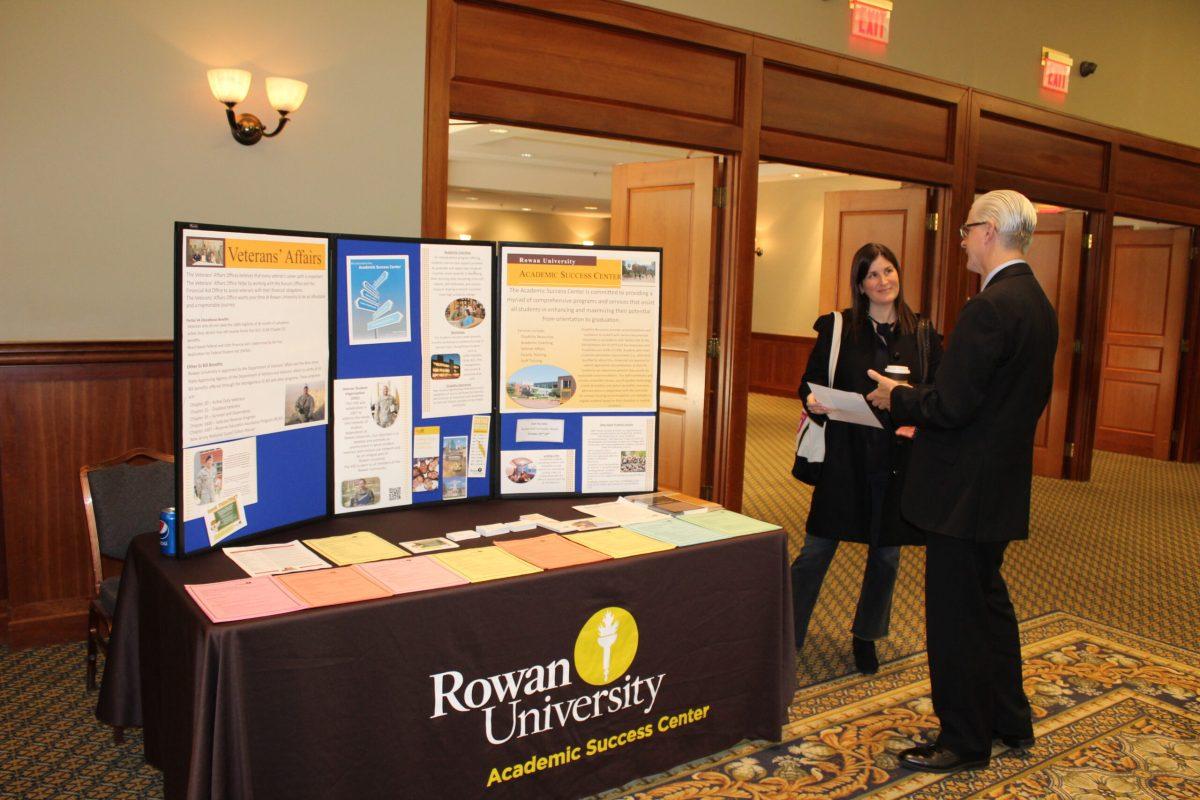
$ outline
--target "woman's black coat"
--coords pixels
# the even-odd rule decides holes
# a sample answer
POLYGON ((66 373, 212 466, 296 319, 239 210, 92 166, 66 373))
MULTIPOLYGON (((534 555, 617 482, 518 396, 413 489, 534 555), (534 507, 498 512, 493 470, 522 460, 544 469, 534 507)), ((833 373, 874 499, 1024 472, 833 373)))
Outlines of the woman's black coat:
MULTIPOLYGON (((924 535, 900 518, 898 502, 910 443, 893 435, 894 426, 886 413, 875 411, 885 429, 881 430, 833 421, 821 415, 813 415, 813 421, 824 425, 826 449, 824 466, 814 490, 806 528, 808 534, 843 541, 870 543, 872 509, 868 472, 882 470, 890 473, 878 545, 922 544, 924 535)), ((868 368, 882 373, 887 364, 902 364, 909 367, 914 384, 920 380, 917 334, 897 334, 886 349, 866 318, 857 336, 852 329, 850 309, 843 310, 842 344, 832 388, 868 395, 876 385, 867 375, 868 368)), ((830 386, 827 374, 833 323, 832 313, 820 316, 813 326, 818 335, 798 391, 805 402, 810 392, 808 383, 830 386)), ((930 360, 927 380, 931 380, 941 355, 941 337, 930 328, 930 360)))

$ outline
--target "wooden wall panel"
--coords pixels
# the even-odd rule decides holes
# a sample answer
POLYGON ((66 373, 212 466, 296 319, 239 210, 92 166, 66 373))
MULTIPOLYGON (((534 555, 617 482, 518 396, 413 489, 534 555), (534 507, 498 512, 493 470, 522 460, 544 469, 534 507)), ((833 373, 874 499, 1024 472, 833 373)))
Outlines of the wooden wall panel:
POLYGON ((1200 204, 1200 163, 1171 158, 1142 150, 1122 148, 1117 151, 1116 161, 1115 192, 1121 195, 1197 208, 1200 204))
POLYGON ((589 99, 731 123, 739 118, 738 93, 740 58, 735 54, 647 34, 505 7, 459 3, 452 76, 455 82, 483 83, 525 89, 538 93, 589 99))
POLYGON ((815 337, 803 337, 754 332, 751 339, 750 382, 750 391, 796 398, 800 381, 815 343, 815 337))
POLYGON ((86 601, 91 585, 89 551, 78 477, 80 467, 143 445, 170 452, 172 448, 172 350, 169 342, 133 342, 36 345, 5 345, 0 348, 0 495, 3 499, 4 562, 10 612, 6 635, 13 647, 51 641, 82 640, 86 635, 86 601))
POLYGON ((833 76, 794 70, 778 64, 768 64, 764 69, 763 106, 763 129, 834 141, 848 142, 880 151, 918 156, 939 161, 949 161, 952 156, 954 133, 954 109, 952 105, 923 98, 891 93, 883 87, 858 85, 840 80, 833 76))
POLYGON ((1021 120, 992 115, 985 112, 979 120, 978 167, 1050 183, 1100 192, 1105 190, 1107 147, 1104 142, 1072 136, 1062 131, 1029 124, 1021 120))

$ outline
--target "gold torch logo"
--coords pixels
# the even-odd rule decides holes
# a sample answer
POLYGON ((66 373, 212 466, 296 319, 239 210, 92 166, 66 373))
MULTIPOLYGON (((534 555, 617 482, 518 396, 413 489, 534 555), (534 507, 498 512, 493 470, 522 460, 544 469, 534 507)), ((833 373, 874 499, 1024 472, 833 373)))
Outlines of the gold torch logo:
POLYGON ((574 649, 574 659, 576 671, 585 682, 594 685, 606 685, 618 679, 628 670, 637 652, 639 638, 637 625, 632 615, 621 607, 608 607, 598 611, 589 618, 579 632, 574 649))

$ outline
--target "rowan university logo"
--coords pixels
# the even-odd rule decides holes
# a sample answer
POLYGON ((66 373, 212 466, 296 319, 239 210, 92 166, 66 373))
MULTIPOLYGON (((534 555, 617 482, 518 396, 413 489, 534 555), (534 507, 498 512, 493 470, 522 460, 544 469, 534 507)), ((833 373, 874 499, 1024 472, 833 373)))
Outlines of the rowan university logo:
POLYGON ((577 637, 574 650, 574 661, 577 674, 588 684, 599 686, 608 684, 620 678, 628 670, 636 655, 639 639, 638 628, 633 616, 625 609, 618 607, 607 607, 594 613, 583 626, 577 637))

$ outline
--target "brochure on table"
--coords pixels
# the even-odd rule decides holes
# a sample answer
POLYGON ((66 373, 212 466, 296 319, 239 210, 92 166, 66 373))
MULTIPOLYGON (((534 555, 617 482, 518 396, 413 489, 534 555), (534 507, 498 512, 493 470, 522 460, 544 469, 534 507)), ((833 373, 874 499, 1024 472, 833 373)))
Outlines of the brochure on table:
POLYGON ((497 295, 500 312, 497 390, 500 428, 497 479, 500 496, 522 495, 605 494, 652 491, 657 484, 659 353, 661 306, 661 250, 611 247, 597 248, 503 243, 499 246, 497 295))
POLYGON ((317 518, 497 496, 561 495, 650 491, 656 488, 659 293, 661 250, 505 245, 498 265, 494 243, 340 235, 176 223, 175 271, 177 553, 188 555, 317 518))

